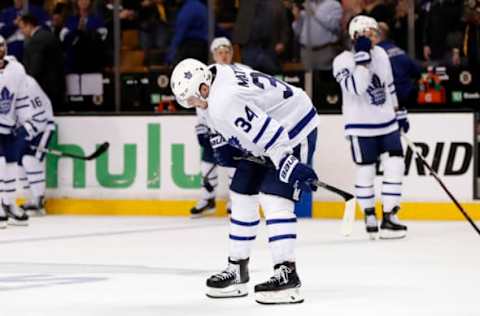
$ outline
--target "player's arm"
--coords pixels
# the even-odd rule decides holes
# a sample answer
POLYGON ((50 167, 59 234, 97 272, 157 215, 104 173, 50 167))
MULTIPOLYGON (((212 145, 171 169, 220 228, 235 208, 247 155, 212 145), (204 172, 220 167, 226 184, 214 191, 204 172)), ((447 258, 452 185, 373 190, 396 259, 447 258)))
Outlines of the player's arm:
POLYGON ((17 128, 15 133, 24 137, 25 139, 30 140, 45 130, 47 126, 48 122, 47 114, 43 105, 43 101, 33 88, 28 83, 26 79, 21 83, 21 87, 17 93, 15 105, 15 109, 19 122, 23 122, 23 124, 17 128))
POLYGON ((292 154, 293 150, 289 144, 289 137, 285 128, 280 123, 254 104, 246 101, 248 100, 238 100, 246 102, 240 102, 235 106, 230 107, 228 113, 224 113, 222 125, 227 129, 231 129, 229 134, 237 136, 240 144, 248 142, 251 147, 255 147, 260 152, 264 152, 269 157, 276 167, 278 174, 280 180, 307 191, 316 190, 314 183, 318 178, 314 170, 310 167, 302 163, 292 154))
POLYGON ((371 74, 369 70, 366 65, 360 64, 354 64, 354 62, 350 60, 346 60, 345 56, 341 55, 334 59, 333 66, 333 74, 336 80, 341 86, 342 90, 350 94, 357 95, 361 95, 366 92, 371 79, 371 74))

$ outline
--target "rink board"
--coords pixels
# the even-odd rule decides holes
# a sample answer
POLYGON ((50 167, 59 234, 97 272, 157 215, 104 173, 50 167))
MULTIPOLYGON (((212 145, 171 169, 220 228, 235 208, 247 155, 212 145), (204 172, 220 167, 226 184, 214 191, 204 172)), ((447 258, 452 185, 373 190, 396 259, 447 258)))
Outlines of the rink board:
MULTIPOLYGON (((95 161, 87 162, 49 156, 47 160, 47 183, 49 200, 48 211, 57 214, 180 215, 187 215, 188 211, 200 194, 201 177, 199 171, 200 148, 197 143, 194 131, 196 120, 194 116, 147 116, 143 117, 61 117, 57 119, 59 132, 52 145, 64 150, 87 155, 105 141, 111 142, 109 152, 95 161)), ((458 113, 440 114, 410 114, 412 128, 409 134, 410 139, 419 144, 430 162, 455 196, 475 212, 477 208, 473 199, 474 150, 473 141, 473 113, 458 113)), ((343 121, 341 115, 322 115, 314 164, 316 170, 323 181, 353 192, 355 166, 352 162, 349 146, 343 134, 343 121)), ((459 219, 458 213, 438 184, 407 151, 407 174, 404 180, 404 217, 414 219, 459 219)), ((320 189, 314 196, 313 217, 337 218, 342 214, 342 204, 335 195, 320 189)), ((220 171, 219 200, 226 199, 226 175, 220 171)), ((377 176, 376 183, 378 188, 382 178, 377 176)), ((220 206, 219 215, 225 214, 220 206)))

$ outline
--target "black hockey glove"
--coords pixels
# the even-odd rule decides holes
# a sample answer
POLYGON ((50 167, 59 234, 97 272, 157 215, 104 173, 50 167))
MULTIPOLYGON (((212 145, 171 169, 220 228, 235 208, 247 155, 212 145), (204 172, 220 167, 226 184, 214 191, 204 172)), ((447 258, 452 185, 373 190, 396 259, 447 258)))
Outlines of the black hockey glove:
POLYGON ((214 134, 210 139, 210 143, 212 147, 215 161, 218 165, 225 167, 236 167, 238 163, 238 160, 235 160, 234 157, 241 157, 244 155, 242 151, 228 144, 221 134, 214 134))
POLYGON ((195 126, 198 142, 202 147, 206 147, 210 145, 210 137, 209 130, 208 126, 207 126, 203 124, 199 124, 195 126))
POLYGON ((396 111, 396 118, 400 128, 400 131, 403 131, 404 134, 408 133, 410 126, 407 114, 408 114, 406 109, 402 109, 404 110, 400 110, 396 111))
POLYGON ((291 184, 295 187, 307 192, 312 191, 316 191, 317 187, 314 183, 318 178, 315 172, 312 168, 307 165, 300 162, 295 156, 291 155, 286 155, 280 162, 278 173, 279 177, 282 182, 291 184))
POLYGON ((354 58, 356 64, 363 65, 369 63, 371 60, 370 49, 371 51, 372 45, 371 41, 368 37, 364 36, 360 36, 356 38, 354 46, 355 51, 354 58))

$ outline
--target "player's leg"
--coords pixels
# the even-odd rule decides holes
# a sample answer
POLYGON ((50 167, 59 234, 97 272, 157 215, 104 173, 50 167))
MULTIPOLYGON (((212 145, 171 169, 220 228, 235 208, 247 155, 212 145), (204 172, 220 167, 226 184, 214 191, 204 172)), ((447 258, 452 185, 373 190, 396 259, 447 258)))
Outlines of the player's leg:
MULTIPOLYGON (((225 167, 227 174, 228 183, 228 187, 230 188, 234 174, 235 174, 235 168, 233 167, 225 167)), ((228 193, 227 199, 227 203, 226 207, 228 215, 229 214, 231 214, 231 192, 230 190, 228 193)))
MULTIPOLYGON (((0 201, 3 200, 4 190, 4 186, 3 179, 5 172, 6 164, 4 147, 4 143, 5 135, 0 135, 0 201)), ((8 217, 3 207, 4 206, 0 206, 0 229, 6 228, 7 227, 8 217)))
POLYGON ((230 217, 229 250, 228 266, 225 270, 217 274, 212 275, 207 281, 207 296, 214 298, 238 297, 247 295, 248 293, 246 285, 249 280, 248 265, 251 248, 256 237, 256 234, 259 223, 258 202, 258 195, 259 181, 263 178, 264 168, 248 161, 241 161, 238 165, 231 184, 230 190, 232 206, 232 212, 230 217))
POLYGON ((216 188, 218 184, 218 167, 215 163, 213 155, 213 151, 210 145, 202 147, 203 149, 201 161, 200 165, 202 178, 201 197, 197 202, 196 206, 190 210, 192 217, 198 217, 207 215, 215 212, 216 203, 215 202, 216 188))
MULTIPOLYGON (((297 272, 295 256, 295 246, 297 234, 297 220, 294 211, 294 205, 295 201, 299 200, 301 192, 289 184, 280 181, 278 173, 275 169, 271 168, 267 172, 260 188, 260 203, 265 214, 269 240, 268 239, 272 257, 274 274, 270 279, 265 282, 256 285, 255 290, 256 302, 264 304, 278 304, 299 303, 303 303, 303 298, 300 292, 301 282, 297 272)), ((294 148, 293 153, 302 163, 312 165, 314 151, 316 147, 317 131, 313 130, 299 145, 294 148)))
POLYGON ((376 137, 367 137, 349 136, 353 161, 355 162, 356 166, 355 192, 356 198, 364 214, 364 216, 366 231, 372 240, 377 237, 379 231, 378 224, 375 212, 375 192, 374 183, 376 171, 375 164, 378 158, 378 149, 376 137))
MULTIPOLYGON (((19 163, 19 169, 24 170, 27 180, 29 188, 30 187, 31 196, 27 203, 20 206, 27 212, 32 215, 40 216, 45 215, 44 203, 46 187, 45 162, 45 153, 39 151, 28 146, 23 153, 19 163)), ((39 135, 32 140, 29 144, 39 148, 47 148, 51 137, 51 133, 48 129, 47 131, 39 135)))
POLYGON ((4 190, 2 200, 2 205, 9 218, 8 224, 22 226, 28 226, 28 215, 20 208, 16 205, 17 191, 16 193, 17 181, 17 165, 20 154, 26 146, 25 140, 21 139, 17 139, 12 135, 7 136, 7 145, 5 148, 5 160, 6 160, 4 176, 3 175, 4 190))
POLYGON ((400 139, 400 132, 397 131, 382 137, 382 145, 387 156, 383 159, 383 165, 384 175, 382 185, 383 218, 380 229, 381 238, 402 238, 406 236, 407 231, 407 227, 399 221, 397 215, 400 209, 400 203, 402 188, 402 182, 404 174, 405 166, 403 154, 403 150, 400 139))

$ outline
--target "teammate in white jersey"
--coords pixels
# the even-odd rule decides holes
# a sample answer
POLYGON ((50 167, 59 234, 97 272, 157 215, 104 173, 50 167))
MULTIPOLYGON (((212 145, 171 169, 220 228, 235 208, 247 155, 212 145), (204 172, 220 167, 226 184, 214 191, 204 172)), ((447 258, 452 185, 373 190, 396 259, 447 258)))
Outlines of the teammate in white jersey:
MULTIPOLYGON (((199 108, 196 108, 198 122, 196 126, 196 132, 198 141, 202 149, 202 154, 200 166, 203 181, 201 191, 201 199, 197 201, 197 205, 190 210, 192 217, 196 217, 210 214, 215 211, 215 202, 216 188, 218 184, 218 179, 217 164, 214 157, 214 153, 210 143, 210 136, 214 133, 213 129, 209 126, 209 120, 207 110, 199 108)), ((214 38, 211 44, 210 49, 215 63, 222 64, 231 64, 233 57, 233 48, 231 42, 225 37, 214 38)), ((235 170, 231 164, 226 166, 228 177, 230 182, 233 176, 235 170)), ((228 198, 227 207, 228 214, 230 211, 230 202, 228 198)))
POLYGON ((45 154, 42 150, 47 148, 53 132, 55 128, 52 106, 50 100, 33 77, 27 76, 25 82, 28 93, 28 99, 18 103, 16 107, 17 115, 18 119, 17 124, 17 139, 16 141, 19 153, 18 160, 20 178, 25 182, 24 188, 29 194, 29 198, 25 204, 21 205, 22 209, 31 215, 44 215, 45 179, 45 154), (26 134, 21 131, 32 131, 26 134))
POLYGON ((379 231, 375 210, 375 197, 374 182, 376 171, 375 165, 381 158, 384 172, 382 188, 383 218, 380 227, 380 238, 400 238, 406 235, 407 227, 399 222, 397 215, 400 210, 399 206, 404 168, 403 150, 400 138, 401 131, 408 132, 409 126, 405 110, 399 111, 390 62, 386 52, 380 47, 375 45, 378 41, 378 26, 376 21, 370 17, 360 15, 353 18, 349 25, 349 32, 354 48, 350 51, 344 51, 335 58, 333 64, 333 73, 342 90, 343 104, 342 110, 345 122, 345 134, 350 141, 353 159, 357 167, 357 171, 355 187, 356 197, 362 207, 365 217, 366 229, 372 238, 376 238, 379 231))
POLYGON ((304 91, 267 75, 241 65, 214 65, 209 68, 197 60, 187 59, 177 65, 172 74, 171 86, 178 102, 185 107, 198 107, 206 109, 216 131, 220 133, 212 142, 217 156, 233 162, 231 146, 245 158, 250 156, 263 157, 267 163, 262 165, 243 159, 237 161, 236 170, 230 187, 232 204, 230 223, 228 267, 223 271, 210 277, 207 281, 208 297, 235 297, 247 295, 248 265, 252 244, 256 237, 257 228, 260 221, 257 202, 261 205, 265 215, 274 268, 274 276, 267 281, 255 286, 256 302, 268 304, 287 303, 302 303, 303 299, 299 291, 301 283, 296 271, 294 248, 296 237, 296 217, 294 213, 294 201, 298 200, 301 192, 315 190, 316 174, 311 165, 316 143, 318 116, 309 98, 304 91))
POLYGON ((17 115, 16 107, 20 102, 28 97, 25 88, 26 73, 24 67, 15 60, 6 58, 7 51, 5 39, 0 36, 0 179, 2 184, 1 193, 0 222, 0 227, 5 228, 7 223, 15 225, 28 225, 28 217, 23 210, 17 207, 15 203, 15 190, 11 187, 15 185, 16 173, 16 163, 18 154, 14 139, 13 132, 16 126, 17 115))

